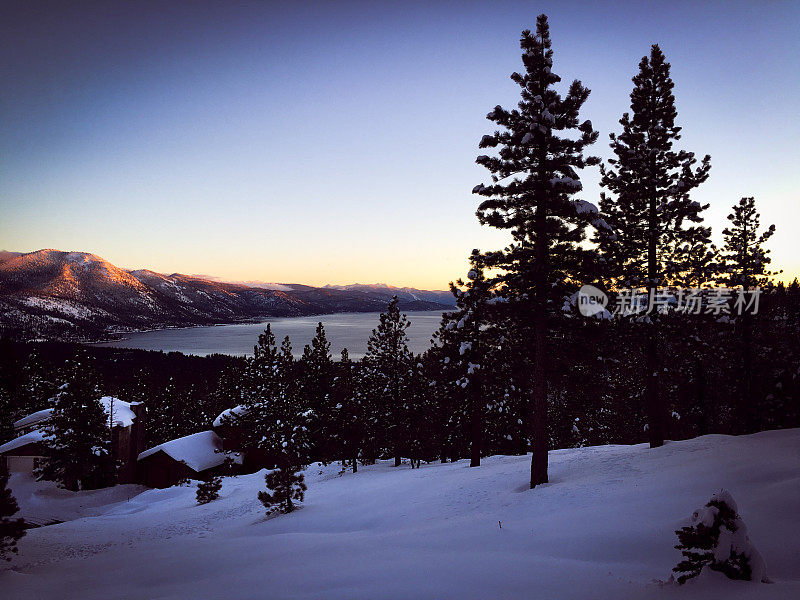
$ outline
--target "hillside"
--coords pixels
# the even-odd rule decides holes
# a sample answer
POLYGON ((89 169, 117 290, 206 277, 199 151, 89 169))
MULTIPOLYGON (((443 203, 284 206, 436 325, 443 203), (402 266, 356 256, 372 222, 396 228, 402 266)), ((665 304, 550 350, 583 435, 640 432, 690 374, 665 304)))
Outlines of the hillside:
POLYGON ((644 445, 591 447, 550 452, 552 483, 528 490, 529 457, 490 456, 480 468, 468 469, 468 462, 424 465, 418 470, 381 463, 339 476, 337 465, 307 469, 308 490, 304 507, 294 513, 266 520, 255 494, 264 484, 260 474, 226 479, 220 499, 202 507, 195 504, 193 487, 143 491, 130 485, 110 491, 66 493, 16 477, 11 480, 25 514, 42 518, 70 518, 75 520, 29 531, 12 569, 0 566, 0 587, 8 598, 104 599, 109 598, 310 599, 571 599, 704 598, 800 598, 800 514, 796 508, 800 489, 800 430, 782 430, 740 437, 710 435, 651 450, 644 445), (717 488, 726 487, 737 500, 752 539, 765 558, 772 585, 728 580, 715 573, 681 587, 654 582, 667 579, 679 558, 674 532, 717 488))
MULTIPOLYGON (((320 288, 295 284, 264 286, 230 283, 175 273, 166 275, 147 270, 124 270, 93 254, 52 250, 42 250, 25 254, 6 252, 0 253, 0 331, 10 332, 17 337, 41 337, 83 339, 102 337, 113 331, 230 323, 269 317, 285 317, 348 312, 375 312, 385 309, 389 297, 384 290, 320 288)), ((448 302, 445 296, 422 297, 434 293, 405 290, 401 295, 401 310, 446 310, 448 302)))

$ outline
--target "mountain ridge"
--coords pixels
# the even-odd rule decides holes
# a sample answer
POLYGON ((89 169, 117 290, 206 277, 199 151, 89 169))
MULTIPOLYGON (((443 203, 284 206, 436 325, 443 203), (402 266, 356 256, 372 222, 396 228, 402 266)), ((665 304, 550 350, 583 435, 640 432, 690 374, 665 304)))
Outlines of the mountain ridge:
POLYGON ((0 332, 22 338, 93 339, 106 338, 115 333, 140 330, 243 322, 272 317, 286 317, 349 312, 376 312, 384 310, 392 295, 397 295, 402 310, 448 310, 454 305, 448 293, 387 286, 378 288, 367 285, 313 287, 299 284, 273 284, 263 287, 175 273, 168 275, 145 269, 125 270, 92 253, 44 249, 27 253, 0 251, 0 332))

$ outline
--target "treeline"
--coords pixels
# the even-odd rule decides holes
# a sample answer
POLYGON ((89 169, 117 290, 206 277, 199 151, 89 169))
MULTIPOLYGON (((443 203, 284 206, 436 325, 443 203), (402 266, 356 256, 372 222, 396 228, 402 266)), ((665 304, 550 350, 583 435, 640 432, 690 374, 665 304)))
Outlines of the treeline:
MULTIPOLYGON (((308 412, 308 459, 370 462, 383 457, 403 457, 426 461, 466 459, 473 454, 517 454, 529 451, 527 393, 532 381, 524 366, 524 350, 531 341, 509 325, 510 308, 480 290, 488 284, 479 265, 463 291, 455 285, 460 309, 445 314, 431 349, 415 357, 405 345, 406 318, 391 304, 370 340, 368 356, 358 361, 332 356, 322 325, 299 361, 292 358, 290 340, 279 349, 271 333, 262 335, 253 358, 219 356, 199 357, 148 351, 90 347, 56 342, 28 343, 0 340, 0 395, 5 428, 0 440, 11 439, 13 420, 47 407, 61 385, 70 382, 70 360, 84 353, 83 378, 92 372, 102 393, 148 406, 148 446, 209 428, 215 417, 232 406, 274 402, 268 378, 279 374, 287 389, 280 394, 296 398, 298 414, 308 412)), ((800 287, 797 282, 775 285, 761 296, 759 313, 753 317, 752 400, 741 407, 743 347, 737 324, 710 314, 688 315, 669 313, 661 316, 663 334, 659 341, 663 378, 667 383, 661 390, 668 414, 667 438, 678 439, 711 433, 745 433, 764 429, 800 426, 798 403, 800 396, 800 287)), ((549 447, 556 448, 613 443, 635 443, 647 440, 647 419, 641 382, 644 374, 644 324, 628 319, 586 319, 569 310, 559 318, 550 355, 549 447)))
POLYGON ((118 397, 129 402, 137 401, 146 402, 148 408, 147 447, 208 428, 216 415, 230 406, 230 399, 220 396, 219 381, 223 373, 244 362, 243 358, 221 355, 201 357, 176 353, 99 347, 65 342, 26 342, 0 337, 0 442, 9 439, 8 429, 14 420, 45 408, 52 408, 53 399, 61 386, 70 382, 75 376, 75 361, 79 359, 85 378, 93 380, 102 394, 118 397))

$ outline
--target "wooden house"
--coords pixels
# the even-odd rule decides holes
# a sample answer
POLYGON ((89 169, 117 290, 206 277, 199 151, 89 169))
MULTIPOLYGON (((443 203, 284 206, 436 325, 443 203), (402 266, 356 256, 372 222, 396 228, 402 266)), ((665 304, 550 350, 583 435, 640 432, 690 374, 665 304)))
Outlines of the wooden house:
MULTIPOLYGON (((121 463, 117 481, 121 483, 132 483, 136 481, 136 458, 144 449, 146 422, 146 410, 142 403, 128 403, 113 397, 105 396, 99 399, 109 419, 109 431, 113 457, 121 463)), ((48 408, 23 417, 14 423, 16 437, 0 446, 0 457, 5 463, 9 471, 33 472, 43 457, 43 447, 44 427, 49 421, 52 415, 52 408, 48 408)))
POLYGON ((241 459, 238 453, 224 451, 222 439, 213 431, 208 430, 165 442, 141 453, 138 457, 138 482, 150 487, 167 488, 188 479, 201 479, 211 474, 224 472, 226 458, 231 458, 234 464, 241 464, 241 459))

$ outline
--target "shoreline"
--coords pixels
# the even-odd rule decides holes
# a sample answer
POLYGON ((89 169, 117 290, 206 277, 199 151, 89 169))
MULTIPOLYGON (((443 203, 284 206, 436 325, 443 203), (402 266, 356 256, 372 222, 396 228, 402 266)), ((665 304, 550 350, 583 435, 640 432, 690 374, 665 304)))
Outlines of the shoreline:
MULTIPOLYGON (((347 347, 351 356, 362 355, 361 345, 365 345, 371 331, 378 326, 380 311, 349 312, 277 317, 267 317, 243 321, 181 327, 165 327, 134 331, 117 331, 118 338, 79 343, 96 348, 129 349, 180 353, 201 356, 213 354, 226 354, 232 356, 248 356, 253 344, 248 343, 246 349, 241 343, 242 339, 256 336, 255 328, 271 323, 278 338, 285 333, 291 337, 296 347, 294 354, 299 358, 303 345, 312 334, 317 322, 333 321, 326 324, 329 341, 336 345, 341 336, 352 336, 340 346, 347 347), (245 326, 243 330, 234 329, 215 334, 211 328, 245 326), (187 333, 198 328, 208 328, 207 332, 187 333), (154 334, 143 339, 142 334, 154 334)), ((421 352, 420 344, 427 347, 443 313, 449 312, 445 309, 406 311, 413 325, 417 318, 424 341, 417 334, 414 352, 421 352)))
MULTIPOLYGON (((263 317, 204 325, 167 326, 144 329, 123 330, 111 331, 107 334, 122 336, 106 339, 79 341, 78 343, 89 345, 109 344, 133 339, 131 335, 179 330, 189 330, 203 328, 209 328, 238 325, 250 325, 262 323, 267 324, 274 320, 297 319, 317 317, 372 314, 379 315, 381 311, 348 311, 344 312, 317 313, 306 315, 263 317)), ((456 307, 447 307, 442 309, 404 311, 403 314, 414 313, 436 313, 440 315, 456 307)))

